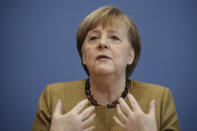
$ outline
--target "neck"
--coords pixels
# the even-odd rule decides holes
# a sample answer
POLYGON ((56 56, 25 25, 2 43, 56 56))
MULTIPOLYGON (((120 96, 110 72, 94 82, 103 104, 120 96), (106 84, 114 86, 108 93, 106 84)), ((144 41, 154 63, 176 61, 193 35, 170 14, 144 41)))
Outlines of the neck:
POLYGON ((126 79, 124 75, 121 77, 116 77, 110 76, 90 77, 90 87, 91 93, 93 97, 98 103, 98 104, 103 105, 111 104, 111 103, 119 98, 125 89, 126 84, 125 86, 126 79))

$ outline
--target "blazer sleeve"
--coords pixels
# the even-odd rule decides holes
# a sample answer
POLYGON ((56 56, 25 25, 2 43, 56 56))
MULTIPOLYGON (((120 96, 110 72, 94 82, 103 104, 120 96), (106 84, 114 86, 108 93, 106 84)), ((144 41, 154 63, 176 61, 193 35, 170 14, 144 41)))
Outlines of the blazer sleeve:
POLYGON ((175 106, 171 91, 167 88, 166 87, 163 95, 163 99, 162 102, 163 100, 161 107, 161 131, 180 131, 180 127, 178 119, 178 117, 175 106))
POLYGON ((47 86, 42 93, 39 99, 37 111, 35 116, 34 119, 32 130, 33 131, 49 131, 50 127, 51 119, 52 115, 51 117, 50 102, 50 90, 49 86, 47 86))

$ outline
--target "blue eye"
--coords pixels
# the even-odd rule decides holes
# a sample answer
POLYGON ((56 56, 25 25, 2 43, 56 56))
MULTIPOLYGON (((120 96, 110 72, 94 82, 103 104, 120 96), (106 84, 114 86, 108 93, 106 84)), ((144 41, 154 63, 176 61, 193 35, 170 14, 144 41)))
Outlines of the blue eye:
POLYGON ((93 36, 89 38, 91 39, 89 40, 94 40, 99 39, 95 36, 93 36))
POLYGON ((116 40, 120 40, 117 36, 113 35, 112 37, 111 35, 111 39, 116 40))

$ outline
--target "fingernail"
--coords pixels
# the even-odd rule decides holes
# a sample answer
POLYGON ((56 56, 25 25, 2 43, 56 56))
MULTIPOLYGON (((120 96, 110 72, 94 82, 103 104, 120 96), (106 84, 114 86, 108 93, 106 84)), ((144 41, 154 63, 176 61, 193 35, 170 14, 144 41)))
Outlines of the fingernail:
POLYGON ((86 102, 88 102, 88 99, 83 100, 86 102))
POLYGON ((60 99, 59 98, 57 102, 60 103, 60 99))
POLYGON ((124 101, 122 97, 120 97, 119 100, 124 101))

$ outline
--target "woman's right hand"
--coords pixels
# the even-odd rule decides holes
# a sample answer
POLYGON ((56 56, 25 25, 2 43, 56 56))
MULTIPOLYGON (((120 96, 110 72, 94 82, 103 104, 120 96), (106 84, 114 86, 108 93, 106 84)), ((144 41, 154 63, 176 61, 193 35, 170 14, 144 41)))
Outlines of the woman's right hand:
POLYGON ((91 106, 86 109, 82 112, 81 111, 85 106, 86 104, 87 106, 88 100, 86 99, 80 102, 69 112, 65 114, 63 114, 61 113, 62 107, 61 99, 60 101, 59 99, 56 105, 55 111, 54 111, 51 124, 50 131, 90 131, 95 127, 93 126, 88 127, 94 119, 96 115, 94 112, 91 116, 90 114, 95 110, 95 107, 93 106, 91 106))

